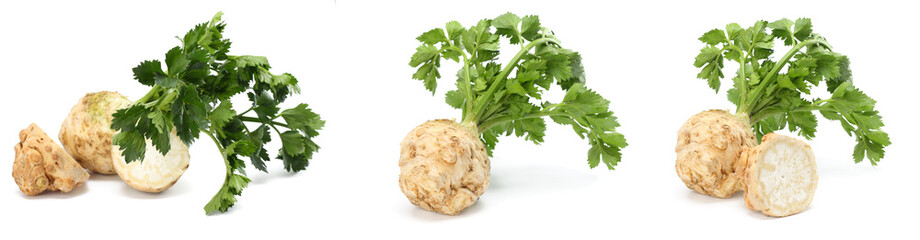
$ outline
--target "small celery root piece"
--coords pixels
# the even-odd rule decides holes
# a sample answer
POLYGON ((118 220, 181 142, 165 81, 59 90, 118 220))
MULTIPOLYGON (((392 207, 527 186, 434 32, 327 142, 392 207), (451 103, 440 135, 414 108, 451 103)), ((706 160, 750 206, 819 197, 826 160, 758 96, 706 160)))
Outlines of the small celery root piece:
POLYGON ((724 110, 709 110, 696 114, 685 122, 678 132, 678 138, 675 150, 677 154, 676 167, 677 174, 687 187, 699 193, 722 198, 729 198, 736 192, 742 189, 740 166, 738 160, 744 149, 757 145, 751 127, 740 118, 735 116, 724 110))
POLYGON ((72 108, 68 116, 62 124, 59 136, 61 143, 68 153, 85 168, 93 172, 104 174, 116 174, 111 156, 112 144, 112 136, 116 133, 111 127, 112 115, 116 110, 130 106, 132 102, 122 95, 116 92, 101 91, 103 92, 88 93, 72 108))
POLYGON ((746 167, 744 172, 745 202, 748 208, 755 211, 760 211, 765 215, 777 217, 787 216, 801 212, 810 205, 816 189, 818 178, 816 163, 814 153, 810 146, 804 142, 791 137, 770 133, 763 137, 762 144, 756 147, 749 149, 742 154, 741 161, 746 167))
POLYGON ((400 171, 399 184, 402 191, 412 203, 422 208, 435 211, 443 214, 454 215, 473 204, 482 195, 489 185, 490 171, 490 162, 484 145, 479 138, 474 129, 463 126, 451 120, 441 119, 425 122, 409 132, 400 145, 401 152, 399 161, 400 171))
POLYGON ((143 161, 134 161, 127 164, 121 150, 116 146, 113 147, 111 153, 115 169, 122 180, 135 189, 141 191, 154 193, 163 191, 175 184, 189 166, 189 161, 190 157, 187 145, 184 144, 177 135, 174 129, 170 134, 170 149, 166 155, 161 154, 152 143, 150 139, 146 139, 146 145, 147 147, 143 161))
POLYGON ((45 191, 56 191, 69 192, 86 181, 90 176, 64 149, 59 146, 42 130, 34 123, 19 133, 20 142, 14 146, 15 154, 12 175, 20 189, 24 193, 32 196, 37 195, 45 191))

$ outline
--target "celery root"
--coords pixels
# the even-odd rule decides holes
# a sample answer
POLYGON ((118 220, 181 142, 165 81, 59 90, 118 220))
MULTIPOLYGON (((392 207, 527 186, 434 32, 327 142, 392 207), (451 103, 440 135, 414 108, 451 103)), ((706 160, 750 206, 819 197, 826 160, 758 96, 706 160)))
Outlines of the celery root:
POLYGON ((411 131, 400 144, 401 150, 399 164, 401 171, 399 184, 402 191, 412 203, 428 210, 433 210, 444 214, 455 215, 475 202, 485 191, 489 185, 490 169, 489 159, 484 146, 474 128, 466 127, 452 120, 441 119, 425 122, 411 131))
POLYGON ((818 176, 814 153, 810 146, 804 142, 794 138, 773 133, 764 135, 761 145, 747 149, 741 157, 741 165, 745 166, 744 174, 745 202, 748 208, 755 211, 759 211, 768 216, 783 217, 801 212, 811 204, 817 185, 818 176))
POLYGON ((570 126, 578 136, 589 141, 588 164, 592 169, 602 162, 612 171, 621 158, 620 149, 627 145, 623 135, 615 131, 619 124, 608 107, 610 102, 586 87, 581 55, 577 52, 563 48, 554 33, 541 25, 537 16, 526 16, 522 18, 508 12, 493 19, 485 19, 466 29, 455 21, 448 22, 444 28, 436 28, 424 33, 417 38, 421 43, 408 65, 418 68, 412 78, 423 81, 425 88, 434 94, 440 74, 439 69, 441 60, 452 60, 463 64, 457 73, 456 90, 447 91, 446 101, 451 107, 462 110, 462 121, 434 120, 423 123, 411 131, 401 143, 399 186, 410 202, 422 208, 444 214, 455 215, 475 203, 488 187, 490 176, 490 157, 500 135, 516 135, 537 144, 543 142, 546 129, 546 117, 557 123, 570 126), (506 63, 498 62, 500 42, 504 38, 521 49, 506 63), (566 93, 561 102, 554 103, 542 100, 543 93, 556 83, 566 93))
POLYGON ((12 176, 22 192, 28 195, 37 195, 45 191, 56 191, 69 192, 82 184, 89 178, 89 174, 62 148, 55 143, 43 130, 33 123, 19 133, 20 142, 15 145, 14 149, 16 154, 13 164, 12 176))
POLYGON ((678 132, 678 138, 675 150, 677 154, 676 168, 678 175, 688 188, 700 193, 722 198, 727 198, 742 189, 739 165, 737 160, 745 149, 754 146, 756 142, 750 127, 743 118, 737 117, 723 110, 708 110, 695 115, 686 121, 678 132))
POLYGON ((112 115, 117 110, 130 106, 132 102, 122 95, 116 92, 101 92, 89 93, 82 97, 71 110, 68 116, 62 124, 59 135, 59 140, 68 153, 85 168, 93 172, 104 174, 116 174, 111 154, 112 148, 112 137, 116 132, 110 128, 112 120, 112 115))
POLYGON ((139 191, 155 193, 164 191, 176 183, 180 177, 184 174, 189 165, 190 156, 187 145, 183 143, 177 135, 175 129, 169 134, 170 148, 166 154, 163 154, 152 144, 150 139, 146 139, 146 149, 144 161, 134 161, 127 163, 125 158, 122 154, 123 151, 114 146, 109 156, 113 159, 114 167, 120 178, 131 187, 139 191))

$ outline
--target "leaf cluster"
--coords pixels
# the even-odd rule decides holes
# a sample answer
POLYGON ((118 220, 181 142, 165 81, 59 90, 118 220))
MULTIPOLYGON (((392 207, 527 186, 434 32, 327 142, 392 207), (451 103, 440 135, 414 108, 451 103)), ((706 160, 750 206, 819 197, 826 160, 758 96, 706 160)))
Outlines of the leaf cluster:
POLYGON ((318 114, 311 111, 305 103, 282 111, 279 106, 289 97, 299 92, 298 81, 293 75, 286 73, 275 75, 270 72, 271 67, 266 57, 245 55, 240 56, 228 55, 231 42, 222 35, 226 25, 220 20, 222 13, 217 13, 211 21, 197 25, 180 38, 181 44, 167 51, 164 61, 154 60, 143 61, 133 69, 135 79, 142 84, 151 87, 149 93, 127 108, 119 110, 114 114, 112 128, 118 132, 113 138, 113 143, 121 149, 127 162, 142 161, 147 148, 145 139, 149 139, 154 147, 164 155, 171 149, 169 138, 171 132, 175 132, 186 145, 190 145, 203 134, 212 139, 220 150, 228 170, 225 181, 220 191, 205 207, 206 213, 223 212, 233 205, 249 181, 245 172, 245 157, 258 170, 267 172, 265 162, 271 159, 265 146, 272 140, 271 131, 275 132, 282 143, 276 158, 282 161, 287 171, 296 172, 306 168, 313 153, 320 149, 312 140, 324 124, 318 114), (248 96, 248 109, 241 113, 235 112, 230 97, 243 93, 248 96), (258 125, 251 129, 246 122, 258 125), (251 112, 255 115, 244 115, 251 112))

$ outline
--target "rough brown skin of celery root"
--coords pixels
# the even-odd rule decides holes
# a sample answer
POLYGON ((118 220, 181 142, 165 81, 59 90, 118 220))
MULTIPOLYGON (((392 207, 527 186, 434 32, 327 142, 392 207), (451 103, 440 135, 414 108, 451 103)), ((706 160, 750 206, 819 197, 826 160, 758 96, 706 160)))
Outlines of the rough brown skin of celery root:
POLYGON ((463 126, 452 120, 440 119, 425 122, 409 132, 400 145, 401 152, 399 162, 400 170, 399 185, 402 191, 412 203, 424 209, 431 210, 444 214, 455 215, 475 203, 479 196, 483 194, 489 185, 490 171, 490 162, 484 145, 474 130, 463 126))
MULTIPOLYGON (((805 210, 810 204, 813 198, 816 188, 816 184, 808 185, 808 199, 798 205, 783 208, 775 208, 770 206, 766 201, 763 184, 759 180, 759 163, 762 158, 761 153, 768 148, 775 147, 775 141, 793 141, 804 146, 804 150, 810 152, 812 167, 816 166, 813 151, 808 144, 800 140, 790 137, 773 133, 769 133, 762 137, 762 143, 755 147, 747 149, 742 155, 740 164, 742 168, 745 196, 745 204, 748 209, 755 211, 759 211, 765 215, 775 217, 783 217, 796 214, 805 210)), ((813 177, 817 180, 817 171, 812 171, 816 174, 813 177)))
POLYGON ((110 128, 112 120, 112 114, 119 109, 130 106, 132 102, 122 95, 116 92, 101 91, 103 92, 88 93, 72 108, 68 116, 62 124, 59 136, 59 140, 68 153, 85 168, 93 172, 104 174, 116 174, 111 155, 112 147, 112 137, 116 132, 110 128))
POLYGON ((69 192, 86 181, 90 176, 63 148, 59 146, 33 122, 30 126, 20 132, 20 142, 15 145, 14 149, 16 154, 13 164, 12 176, 22 192, 31 196, 37 195, 45 191, 56 191, 69 192))
POLYGON ((678 132, 677 144, 675 150, 677 157, 675 166, 677 174, 687 187, 699 193, 721 198, 728 198, 738 191, 743 190, 742 174, 740 170, 739 159, 745 149, 756 145, 754 135, 750 126, 737 117, 724 110, 709 110, 694 115, 685 122, 678 132))

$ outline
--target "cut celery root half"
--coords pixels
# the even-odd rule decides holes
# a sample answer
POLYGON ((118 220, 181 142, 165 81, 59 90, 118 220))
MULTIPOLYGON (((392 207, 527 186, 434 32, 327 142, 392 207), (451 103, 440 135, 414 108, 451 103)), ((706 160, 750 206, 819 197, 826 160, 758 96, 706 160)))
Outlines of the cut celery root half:
POLYGON ((170 150, 164 155, 158 151, 152 143, 150 139, 146 139, 146 150, 144 159, 127 163, 118 146, 113 146, 111 153, 115 170, 123 181, 133 188, 140 191, 154 193, 161 192, 173 186, 184 173, 188 167, 190 158, 188 147, 180 139, 174 129, 170 134, 170 150))
POLYGON ((771 133, 764 136, 761 145, 749 149, 742 154, 741 159, 742 163, 746 168, 744 173, 745 201, 747 207, 752 210, 759 211, 768 216, 781 217, 796 214, 805 210, 811 203, 817 186, 818 176, 814 152, 809 145, 802 141, 791 137, 771 133))

